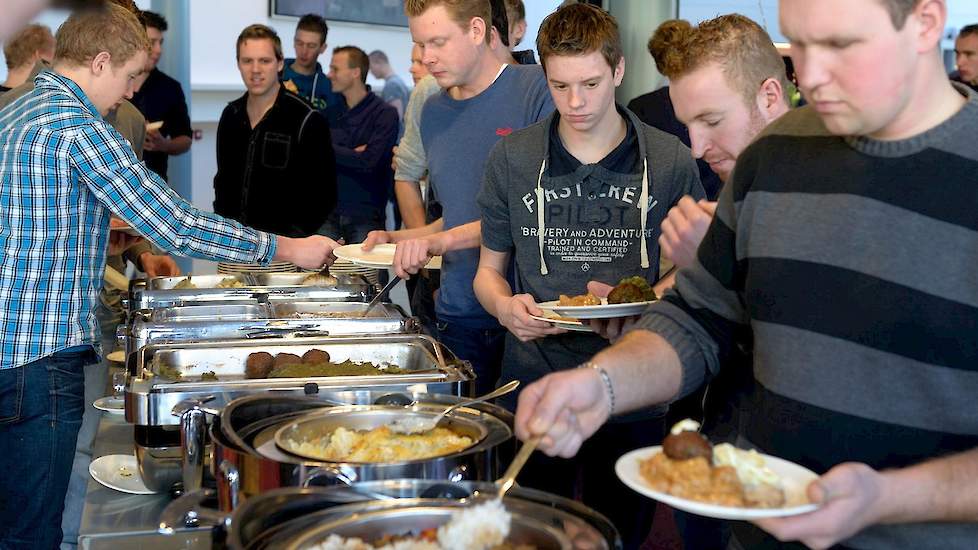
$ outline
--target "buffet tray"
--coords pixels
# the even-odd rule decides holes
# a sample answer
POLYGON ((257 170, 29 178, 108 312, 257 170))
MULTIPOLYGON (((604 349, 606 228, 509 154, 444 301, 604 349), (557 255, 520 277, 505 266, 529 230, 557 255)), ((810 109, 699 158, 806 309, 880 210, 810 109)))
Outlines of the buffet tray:
POLYGON ((384 335, 368 337, 288 338, 268 340, 247 339, 146 345, 130 356, 130 373, 125 392, 126 421, 139 425, 175 425, 180 420, 171 414, 174 406, 187 399, 206 400, 208 408, 219 410, 233 398, 270 391, 290 392, 298 395, 340 390, 361 389, 392 391, 409 391, 465 395, 474 374, 469 364, 456 358, 452 353, 430 337, 419 335, 384 335), (245 377, 245 363, 249 354, 257 352, 302 354, 313 348, 328 352, 332 361, 370 362, 381 367, 392 365, 408 372, 401 374, 389 374, 295 378, 251 379, 245 377), (218 381, 201 380, 201 374, 213 371, 218 381))

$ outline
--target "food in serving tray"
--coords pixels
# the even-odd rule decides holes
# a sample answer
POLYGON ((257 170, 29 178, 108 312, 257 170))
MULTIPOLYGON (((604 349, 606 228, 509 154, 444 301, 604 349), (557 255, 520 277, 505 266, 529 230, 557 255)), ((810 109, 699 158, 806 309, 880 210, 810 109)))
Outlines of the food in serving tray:
POLYGON ((202 373, 200 377, 200 381, 210 381, 214 382, 219 381, 217 374, 213 371, 208 371, 203 373, 202 373))
POLYGON ((245 284, 232 277, 228 277, 221 280, 216 286, 216 288, 242 288, 246 286, 245 284))
POLYGON ((657 297, 647 280, 639 276, 635 276, 622 279, 608 294, 607 300, 609 304, 618 304, 648 301, 655 301, 657 297))
POLYGON ((583 306, 600 305, 602 300, 589 292, 586 295, 570 296, 562 294, 559 296, 558 305, 568 307, 583 306))
POLYGON ((514 544, 506 541, 511 529, 512 518, 500 500, 493 500, 483 504, 467 507, 453 512, 450 521, 438 528, 426 529, 417 534, 391 535, 384 536, 371 544, 355 538, 345 539, 336 535, 332 535, 314 550, 453 550, 457 549, 478 550, 535 550, 536 546, 524 544, 514 544))
POLYGON ((394 462, 423 459, 446 455, 463 450, 473 445, 472 439, 446 428, 437 427, 429 431, 418 434, 403 434, 392 431, 387 425, 364 431, 340 427, 330 433, 305 441, 294 441, 294 447, 300 454, 334 462, 359 462, 363 463, 394 462))
POLYGON ((640 473, 653 489, 678 497, 721 506, 758 508, 776 508, 785 505, 785 495, 780 477, 765 466, 764 458, 754 450, 746 451, 725 443, 714 446, 698 432, 699 424, 690 420, 684 420, 674 426, 663 442, 663 451, 640 463, 640 473))
POLYGON ((333 362, 326 351, 314 349, 305 352, 302 357, 289 353, 280 353, 274 356, 266 352, 253 352, 246 358, 245 371, 246 378, 252 379, 275 378, 298 378, 336 376, 366 376, 386 374, 405 374, 409 372, 394 365, 376 365, 370 362, 355 362, 348 360, 341 362, 333 362))
POLYGON ((171 288, 176 289, 174 290, 181 289, 197 289, 198 287, 192 281, 189 276, 184 279, 180 281, 171 288))
POLYGON ((321 272, 313 273, 303 278, 300 284, 306 286, 338 286, 338 279, 327 271, 321 272))
POLYGON ((436 529, 426 529, 419 533, 393 536, 385 536, 371 543, 358 538, 345 538, 338 535, 332 535, 315 546, 307 547, 308 550, 514 550, 535 550, 536 546, 523 544, 513 544, 506 541, 511 529, 512 517, 500 500, 493 500, 474 506, 468 506, 452 512, 449 522, 436 529))

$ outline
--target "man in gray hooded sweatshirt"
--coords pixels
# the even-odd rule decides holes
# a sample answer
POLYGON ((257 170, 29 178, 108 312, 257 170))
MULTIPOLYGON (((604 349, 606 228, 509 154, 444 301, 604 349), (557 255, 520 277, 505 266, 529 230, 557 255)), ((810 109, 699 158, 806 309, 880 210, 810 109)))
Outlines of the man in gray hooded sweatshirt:
MULTIPOLYGON (((612 16, 593 6, 577 3, 560 9, 543 21, 536 44, 557 111, 549 118, 500 140, 490 156, 479 200, 482 218, 482 250, 474 287, 481 304, 507 328, 502 380, 518 379, 528 384, 556 370, 583 363, 609 343, 595 334, 568 333, 530 315, 543 316, 537 304, 565 294, 583 294, 590 279, 614 285, 623 277, 642 276, 654 285, 659 279, 659 232, 668 210, 686 194, 701 199, 704 195, 690 151, 676 138, 642 123, 635 115, 614 102, 615 90, 624 77, 624 64, 617 24, 612 16), (507 281, 507 268, 515 255, 515 289, 507 281)), ((637 547, 648 534, 654 503, 626 490, 612 490, 621 483, 614 476, 613 462, 628 449, 660 443, 663 431, 661 409, 639 412, 604 428, 604 437, 594 437, 574 460, 548 459, 539 454, 527 467, 520 483, 571 497, 579 490, 584 502, 608 516, 621 532, 626 547, 637 547)))

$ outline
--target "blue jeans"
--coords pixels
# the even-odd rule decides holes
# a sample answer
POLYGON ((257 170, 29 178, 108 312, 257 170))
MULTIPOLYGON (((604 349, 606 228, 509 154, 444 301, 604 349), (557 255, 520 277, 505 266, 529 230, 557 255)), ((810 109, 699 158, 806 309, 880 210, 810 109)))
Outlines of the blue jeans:
POLYGON ((61 516, 84 406, 84 366, 99 361, 92 346, 78 346, 16 368, 0 369, 0 456, 0 549, 57 549, 62 539, 61 516))
POLYGON ((482 395, 495 389, 500 376, 506 329, 502 328, 484 329, 478 329, 466 327, 459 324, 441 320, 437 320, 438 339, 446 346, 459 358, 470 362, 476 374, 474 386, 475 395, 482 395))

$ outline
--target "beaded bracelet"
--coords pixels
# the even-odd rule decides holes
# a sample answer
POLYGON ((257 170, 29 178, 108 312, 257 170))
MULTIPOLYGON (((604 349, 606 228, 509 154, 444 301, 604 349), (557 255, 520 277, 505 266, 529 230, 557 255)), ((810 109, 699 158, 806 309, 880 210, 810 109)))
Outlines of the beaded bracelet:
POLYGON ((610 377, 604 368, 591 361, 580 364, 579 368, 588 368, 596 370, 599 374, 605 386, 609 399, 609 417, 614 415, 616 406, 616 402, 614 388, 610 377))

